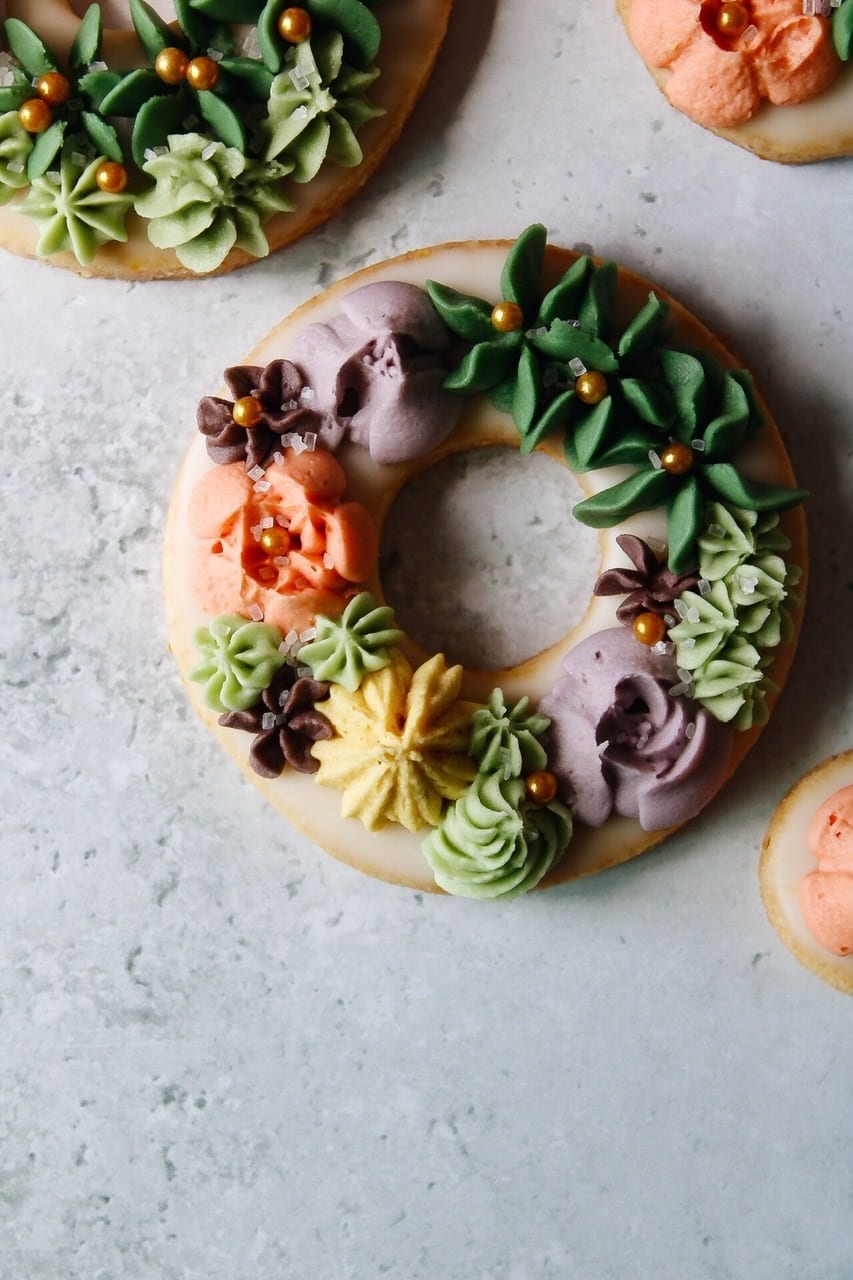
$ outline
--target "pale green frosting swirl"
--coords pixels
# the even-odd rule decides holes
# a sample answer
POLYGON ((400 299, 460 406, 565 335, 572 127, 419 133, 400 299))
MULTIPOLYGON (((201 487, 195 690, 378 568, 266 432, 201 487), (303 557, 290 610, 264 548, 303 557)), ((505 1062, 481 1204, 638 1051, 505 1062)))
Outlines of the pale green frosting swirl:
POLYGON ((268 106, 268 118, 260 127, 263 154, 267 160, 282 158, 292 166, 291 178, 297 182, 308 182, 315 176, 326 158, 348 168, 361 163, 362 151, 355 134, 369 120, 384 113, 363 96, 380 73, 375 65, 359 72, 343 62, 344 41, 339 32, 331 31, 295 46, 292 58, 273 81, 268 106))
POLYGON ((315 679, 338 684, 349 692, 355 692, 366 675, 386 667, 391 662, 390 649, 402 639, 403 633, 395 627, 393 610, 387 606, 379 606, 369 592, 361 592, 349 601, 342 615, 336 619, 319 616, 315 622, 317 636, 298 650, 298 662, 309 667, 315 679))
POLYGON ((756 724, 764 724, 768 716, 765 700, 766 694, 775 687, 763 675, 761 653, 745 639, 735 637, 720 653, 695 674, 693 697, 720 721, 728 723, 737 730, 745 730, 756 724))
POLYGON ((440 823, 424 840, 423 851, 440 887, 450 894, 481 899, 510 899, 533 889, 545 875, 567 846, 572 835, 572 821, 570 811, 557 800, 544 807, 526 800, 524 781, 494 773, 480 773, 462 796, 445 810, 440 823))
POLYGON ((676 646, 677 665, 689 671, 695 671, 713 658, 719 651, 736 628, 737 624, 733 603, 725 583, 717 581, 706 595, 691 591, 683 592, 675 606, 681 620, 669 629, 669 638, 676 646))
POLYGON ((205 698, 207 705, 218 712, 246 710, 255 705, 286 659, 281 651, 282 637, 280 630, 273 625, 249 620, 237 614, 222 614, 195 632, 194 639, 202 657, 188 678, 205 684, 205 698))
POLYGON ((22 126, 16 109, 0 114, 0 206, 10 200, 16 191, 28 185, 29 181, 26 170, 27 161, 33 146, 32 138, 22 126))
POLYGON ((196 133, 169 136, 167 152, 153 156, 142 168, 155 183, 154 188, 136 197, 135 210, 148 221, 148 238, 157 248, 174 249, 180 262, 192 272, 203 273, 217 269, 235 246, 259 258, 270 252, 263 226, 274 214, 294 208, 283 193, 281 180, 289 171, 289 165, 248 159, 240 150, 196 133))
POLYGON ((73 146, 66 144, 60 157, 58 172, 52 170, 33 180, 30 191, 20 207, 40 228, 37 252, 41 257, 70 250, 82 266, 91 263, 100 245, 112 241, 126 242, 125 219, 133 198, 130 194, 104 192, 97 185, 96 174, 105 157, 99 156, 80 167, 73 146))
POLYGON ((714 502, 706 505, 704 528, 698 539, 699 553, 699 568, 701 576, 712 582, 724 577, 744 561, 764 552, 783 553, 790 548, 790 541, 779 526, 779 512, 758 513, 714 502))
POLYGON ((505 778, 516 778, 525 773, 546 768, 547 757, 539 739, 551 723, 549 718, 535 713, 527 714, 529 699, 524 697, 507 709, 501 689, 494 689, 489 697, 487 706, 474 712, 469 753, 475 761, 480 772, 498 771, 505 778))

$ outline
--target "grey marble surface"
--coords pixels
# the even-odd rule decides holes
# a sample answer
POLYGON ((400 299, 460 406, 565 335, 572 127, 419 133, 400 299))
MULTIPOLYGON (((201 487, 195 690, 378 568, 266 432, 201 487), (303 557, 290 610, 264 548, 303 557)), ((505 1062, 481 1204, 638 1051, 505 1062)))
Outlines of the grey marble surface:
POLYGON ((232 277, 182 284, 87 283, 41 264, 0 257, 2 528, 2 891, 0 899, 0 1269, 1 1280, 440 1280, 624 1280, 850 1280, 852 1004, 796 964, 765 920, 755 879, 758 848, 770 812, 790 783, 822 757, 850 746, 851 480, 853 401, 850 349, 849 161, 793 170, 764 163, 700 130, 667 108, 633 54, 608 3, 458 0, 444 58, 402 141, 372 185, 344 213, 296 247, 232 277), (533 219, 546 222, 556 243, 586 243, 658 280, 733 341, 775 405, 801 479, 812 489, 813 582, 801 653, 774 721, 723 796, 665 847, 613 873, 503 907, 419 895, 368 880, 327 858, 270 812, 189 713, 169 654, 161 615, 159 558, 165 508, 199 397, 287 311, 325 284, 363 264, 434 240, 514 234, 533 219))

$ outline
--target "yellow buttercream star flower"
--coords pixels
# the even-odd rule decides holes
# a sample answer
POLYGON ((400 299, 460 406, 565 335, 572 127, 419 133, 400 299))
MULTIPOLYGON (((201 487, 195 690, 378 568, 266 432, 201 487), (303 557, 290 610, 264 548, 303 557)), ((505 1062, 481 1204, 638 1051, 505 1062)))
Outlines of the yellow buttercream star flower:
POLYGON ((322 708, 337 736, 312 745, 312 753, 321 764, 314 780, 343 791, 342 815, 359 819, 370 831, 395 821, 414 832, 439 823, 444 799, 456 800, 472 780, 477 769, 467 753, 473 713, 479 704, 458 700, 462 675, 462 666, 447 667, 443 655, 435 655, 414 672, 404 655, 397 649, 389 666, 368 676, 354 694, 334 685, 322 708))

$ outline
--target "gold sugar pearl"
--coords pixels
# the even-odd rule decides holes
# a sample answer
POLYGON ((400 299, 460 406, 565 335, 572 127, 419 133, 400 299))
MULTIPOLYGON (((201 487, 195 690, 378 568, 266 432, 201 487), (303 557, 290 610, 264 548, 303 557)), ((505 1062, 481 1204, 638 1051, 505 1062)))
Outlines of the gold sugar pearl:
POLYGON ((26 100, 18 110, 19 121, 26 132, 34 134, 40 134, 45 132, 53 122, 53 115, 50 107, 42 98, 38 97, 26 100))
POLYGON ((525 788, 528 799, 537 804, 546 805, 555 799, 558 789, 557 779, 552 772, 545 770, 540 770, 530 773, 525 780, 525 788))
POLYGON ((678 442, 667 445, 660 453, 661 467, 669 474, 679 476, 686 474, 691 470, 694 460, 694 453, 690 445, 678 442))
POLYGON ((664 639, 666 632, 666 625, 664 619, 659 614, 650 611, 639 613, 633 622, 632 627, 634 636, 641 643, 650 647, 657 644, 664 639))
POLYGON ((126 188, 128 181, 128 172, 123 164, 112 161, 104 161, 98 168, 96 172, 96 182, 101 191, 111 194, 118 194, 126 188))
POLYGON ((574 384, 574 390, 579 400, 588 405, 594 406, 600 403, 608 394, 608 386, 606 378, 602 373, 592 370, 579 375, 574 384))
POLYGON ((51 107, 63 105, 71 95, 71 85, 67 77, 58 72, 48 72, 38 78, 35 85, 36 92, 39 98, 51 107))
POLYGON ((283 10, 278 19, 278 30, 283 39, 292 44, 302 43, 311 35, 312 23, 310 15, 303 7, 288 7, 283 10))
POLYGON ((750 17, 747 9, 743 3, 731 2, 733 3, 723 3, 717 15, 716 23, 718 31, 725 36, 734 38, 743 34, 750 22, 750 17))
POLYGON ((516 303, 504 299, 493 308, 490 318, 492 326, 500 333, 507 333, 519 330, 524 325, 524 315, 521 307, 516 303))
POLYGON ((200 56, 192 59, 186 67, 186 79, 188 84, 197 91, 211 91, 218 82, 220 73, 216 61, 207 56, 200 56))
POLYGON ((283 529, 275 525, 265 529, 260 533, 259 544, 268 555, 280 555, 289 548, 289 537, 283 529))
POLYGON ((157 54, 154 64, 155 74, 165 83, 171 85, 178 85, 185 80, 189 63, 189 57, 179 48, 170 46, 162 50, 157 54))
POLYGON ((232 414, 233 420, 239 425, 246 428, 256 425, 262 416, 263 408, 260 402, 255 396, 250 395, 242 397, 233 403, 232 414))

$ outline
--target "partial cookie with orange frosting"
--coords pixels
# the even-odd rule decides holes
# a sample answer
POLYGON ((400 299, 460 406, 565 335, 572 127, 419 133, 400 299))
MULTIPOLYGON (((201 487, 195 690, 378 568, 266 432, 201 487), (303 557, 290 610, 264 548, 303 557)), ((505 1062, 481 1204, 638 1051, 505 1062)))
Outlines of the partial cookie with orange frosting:
POLYGON ((191 699, 212 732, 276 808, 330 853, 386 880, 485 899, 506 898, 605 869, 653 847, 709 804, 761 732, 788 671, 801 618, 805 541, 801 501, 781 440, 748 374, 698 321, 660 290, 617 266, 547 246, 545 228, 537 223, 515 241, 440 246, 371 267, 312 300, 273 331, 244 364, 227 369, 228 396, 204 396, 169 514, 164 571, 170 638, 191 699), (398 626, 385 597, 378 548, 384 520, 409 479, 456 454, 498 444, 526 454, 537 448, 575 472, 586 496, 573 509, 573 518, 601 531, 602 566, 581 621, 558 642, 514 666, 484 671, 448 662, 398 626))
POLYGON ((633 43, 672 105, 700 124, 767 158, 790 162, 803 162, 853 153, 853 70, 849 65, 853 35, 853 2, 846 0, 734 0, 617 0, 617 6, 633 43))
POLYGON ((298 7, 281 0, 223 0, 199 7, 187 0, 114 0, 103 7, 69 0, 7 0, 5 21, 0 20, 0 245, 25 256, 37 256, 84 274, 140 279, 211 274, 232 269, 290 243, 333 214, 371 175, 397 137, 428 79, 442 40, 453 0, 389 0, 373 9, 374 0, 306 0, 298 7))
POLYGON ((761 891, 769 919, 796 958, 832 985, 853 995, 853 750, 827 759, 803 777, 782 800, 773 815, 763 843, 760 864, 761 891))

